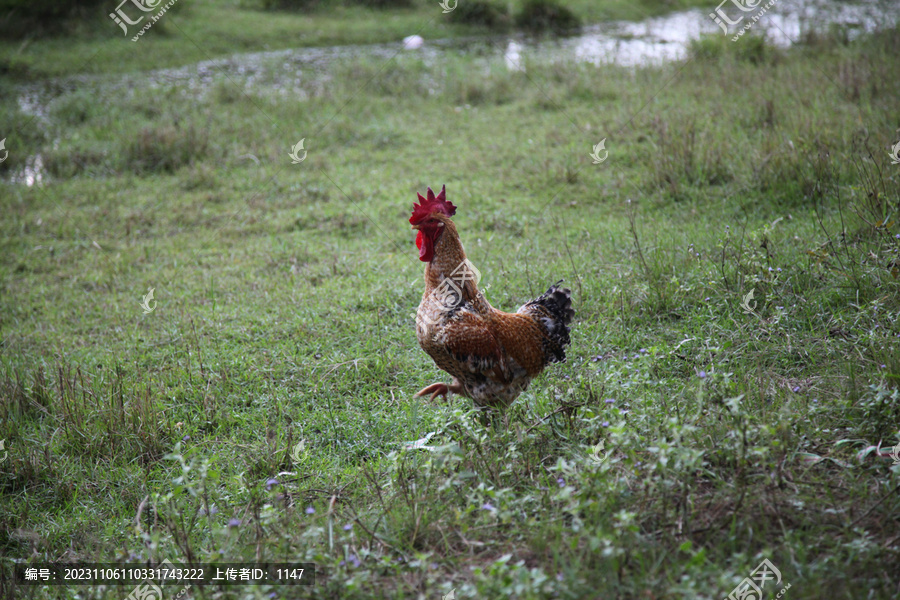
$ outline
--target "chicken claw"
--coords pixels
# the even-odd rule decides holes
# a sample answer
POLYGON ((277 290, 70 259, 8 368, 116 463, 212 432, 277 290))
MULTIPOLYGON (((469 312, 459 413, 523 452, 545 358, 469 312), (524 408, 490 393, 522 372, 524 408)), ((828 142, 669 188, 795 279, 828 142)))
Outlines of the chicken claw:
POLYGON ((438 395, 443 396, 445 401, 449 392, 449 388, 446 384, 439 382, 430 385, 424 388, 414 395, 416 398, 431 393, 429 401, 433 401, 438 395))
POLYGON ((414 395, 418 397, 431 394, 429 401, 434 401, 435 398, 440 395, 446 400, 449 392, 460 394, 458 393, 462 392, 462 386, 455 380, 450 386, 439 381, 424 388, 414 395))

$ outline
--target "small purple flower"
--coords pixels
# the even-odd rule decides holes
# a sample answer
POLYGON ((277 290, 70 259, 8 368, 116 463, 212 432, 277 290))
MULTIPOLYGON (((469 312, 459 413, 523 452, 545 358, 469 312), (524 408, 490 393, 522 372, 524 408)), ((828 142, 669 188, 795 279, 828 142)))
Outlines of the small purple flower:
POLYGON ((782 272, 782 270, 780 267, 776 269, 777 271, 778 272, 782 272))
POLYGON ((239 527, 241 524, 241 520, 236 518, 233 518, 228 521, 228 527, 235 528, 239 527))
POLYGON ((609 421, 602 421, 601 424, 602 427, 609 427, 610 423, 609 421))
POLYGON ((638 351, 642 354, 647 354, 648 352, 648 350, 646 348, 642 348, 638 351))
POLYGON ((182 439, 183 442, 189 441, 191 439, 189 435, 184 435, 182 439))
POLYGON ((706 297, 704 301, 707 302, 710 300, 710 297, 706 297))
POLYGON ((609 398, 611 399, 606 399, 605 402, 606 404, 610 404, 614 403, 614 399, 613 399, 609 398))
POLYGON ((484 503, 481 508, 484 510, 492 511, 496 509, 495 508, 492 504, 488 503, 484 503))
POLYGON ((557 480, 559 487, 564 487, 565 485, 565 480, 561 477, 560 476, 557 480))
POLYGON ((794 393, 798 393, 800 391, 800 387, 798 386, 796 386, 792 388, 792 390, 794 393))
POLYGON ((699 378, 704 379, 707 377, 707 373, 703 370, 701 370, 700 372, 699 370, 698 376, 699 378))
POLYGON ((560 572, 558 572, 556 576, 557 581, 563 581, 563 574, 560 572))
POLYGON ((343 525, 343 529, 344 531, 348 531, 352 530, 353 526, 351 523, 350 523, 343 525))
POLYGON ((812 399, 813 404, 814 403, 818 403, 818 399, 814 399, 816 398, 812 399))
POLYGON ((311 515, 315 513, 315 509, 311 506, 310 506, 305 509, 305 513, 309 515, 311 515))
POLYGON ((773 271, 773 268, 772 267, 768 267, 768 271, 771 272, 773 271))
POLYGON ((272 487, 279 484, 279 480, 272 478, 271 478, 267 480, 266 484, 267 490, 271 490, 272 487))

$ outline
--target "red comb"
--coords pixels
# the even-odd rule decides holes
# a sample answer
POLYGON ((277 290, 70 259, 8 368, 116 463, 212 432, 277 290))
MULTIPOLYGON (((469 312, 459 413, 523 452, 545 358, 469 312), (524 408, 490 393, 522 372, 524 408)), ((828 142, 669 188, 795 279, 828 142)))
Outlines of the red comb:
POLYGON ((432 213, 437 212, 441 212, 448 216, 454 216, 457 208, 450 202, 446 200, 445 186, 443 186, 441 191, 436 197, 430 186, 427 190, 427 198, 418 193, 419 204, 414 204, 412 215, 409 220, 411 225, 426 218, 432 213))

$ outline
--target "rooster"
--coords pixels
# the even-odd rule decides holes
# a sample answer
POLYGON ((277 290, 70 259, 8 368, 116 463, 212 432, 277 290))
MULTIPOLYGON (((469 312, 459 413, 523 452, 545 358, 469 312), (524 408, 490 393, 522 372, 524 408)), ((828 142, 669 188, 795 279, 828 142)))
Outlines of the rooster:
POLYGON ((425 199, 420 193, 409 222, 418 231, 416 241, 420 260, 425 262, 425 290, 417 312, 417 338, 420 345, 440 369, 452 376, 452 384, 434 383, 419 391, 416 396, 431 394, 430 399, 453 392, 472 399, 478 408, 505 409, 548 364, 565 360, 565 346, 570 343, 569 325, 574 315, 570 290, 554 284, 543 295, 525 304, 515 313, 506 313, 493 308, 476 286, 480 275, 468 260, 452 217, 457 208, 447 200, 445 186, 437 196, 429 187, 425 199))

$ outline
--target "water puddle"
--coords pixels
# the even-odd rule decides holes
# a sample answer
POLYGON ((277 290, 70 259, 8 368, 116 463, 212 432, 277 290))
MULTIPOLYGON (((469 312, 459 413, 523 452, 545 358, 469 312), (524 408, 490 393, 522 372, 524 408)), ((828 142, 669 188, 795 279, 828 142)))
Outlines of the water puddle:
MULTIPOLYGON (((567 59, 597 64, 608 63, 634 67, 655 65, 685 58, 691 41, 705 34, 718 35, 732 39, 742 25, 750 23, 752 19, 767 3, 758 0, 758 7, 745 13, 735 9, 731 0, 716 6, 711 3, 709 9, 694 9, 646 19, 639 22, 613 22, 588 27, 580 35, 555 42, 544 42, 528 46, 529 55, 557 60, 567 59), (741 20, 724 31, 711 16, 719 6, 731 22, 741 20)), ((835 25, 847 28, 849 40, 859 35, 896 23, 900 17, 900 2, 867 2, 852 4, 830 1, 807 2, 802 5, 791 4, 783 0, 775 0, 775 4, 766 10, 752 26, 753 33, 764 33, 771 42, 780 47, 788 47, 797 42, 808 32, 824 30, 835 25)), ((753 4, 753 0, 743 0, 745 5, 753 4)))

